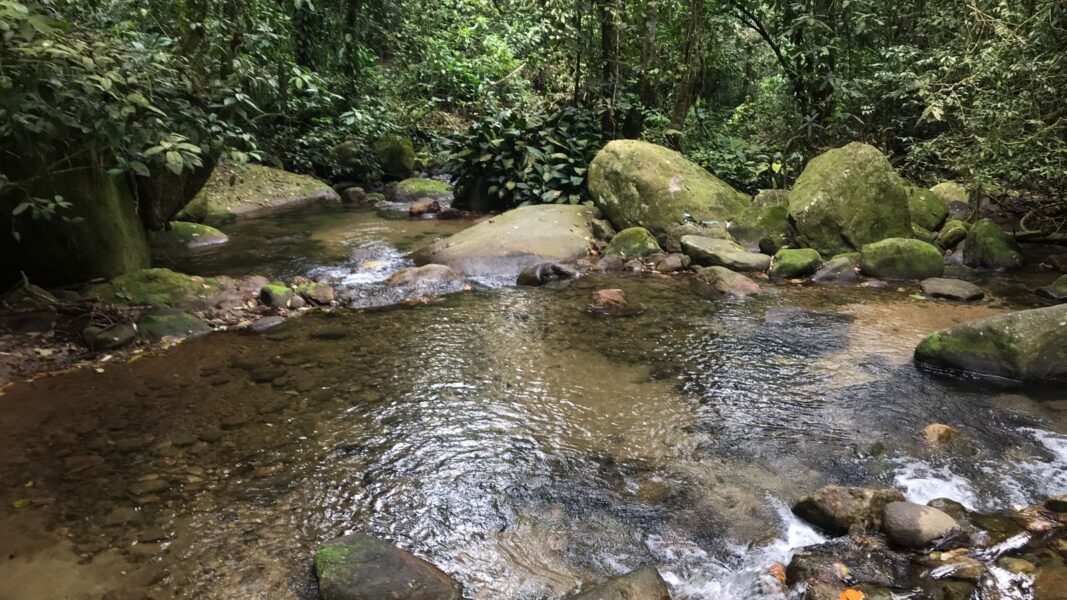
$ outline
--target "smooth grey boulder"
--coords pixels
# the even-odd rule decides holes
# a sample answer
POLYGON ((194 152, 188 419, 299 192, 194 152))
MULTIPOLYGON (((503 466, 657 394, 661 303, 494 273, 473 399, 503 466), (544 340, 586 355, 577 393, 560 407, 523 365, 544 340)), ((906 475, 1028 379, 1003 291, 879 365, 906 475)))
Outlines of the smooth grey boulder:
POLYGON ((611 579, 589 590, 570 597, 569 600, 670 600, 671 596, 665 582, 654 566, 645 566, 626 574, 611 579))
POLYGON ((811 278, 812 282, 824 284, 851 284, 858 281, 859 277, 856 272, 857 262, 846 256, 840 256, 830 260, 813 274, 811 278))
POLYGON ((681 245, 684 253, 690 257, 694 263, 703 266, 718 266, 737 271, 765 271, 770 268, 771 257, 763 254, 750 252, 734 241, 701 236, 688 235, 681 238, 681 245))
POLYGON ((738 298, 744 298, 762 293, 762 289, 755 281, 744 275, 730 270, 724 267, 714 266, 701 269, 696 276, 696 280, 718 293, 738 298))
POLYGON ((879 489, 830 485, 826 486, 803 498, 793 506, 792 512, 802 519, 833 534, 840 535, 847 533, 854 527, 871 530, 876 530, 880 528, 884 508, 888 503, 905 500, 899 491, 888 489, 879 489))
POLYGON ((946 513, 934 507, 907 502, 891 502, 885 505, 882 530, 893 543, 901 547, 917 549, 925 547, 959 527, 958 523, 946 513))
POLYGON ((958 279, 944 278, 929 278, 921 282, 920 286, 926 296, 967 302, 981 300, 984 296, 986 291, 972 283, 958 279))
POLYGON ((433 565, 389 543, 366 534, 353 534, 325 542, 315 550, 315 570, 318 578, 320 592, 324 600, 461 600, 462 590, 460 584, 433 565))

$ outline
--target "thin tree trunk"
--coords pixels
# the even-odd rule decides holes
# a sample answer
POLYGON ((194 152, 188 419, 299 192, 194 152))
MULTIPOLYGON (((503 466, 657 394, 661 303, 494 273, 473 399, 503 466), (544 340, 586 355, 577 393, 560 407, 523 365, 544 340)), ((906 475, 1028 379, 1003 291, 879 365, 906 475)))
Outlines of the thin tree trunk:
POLYGON ((643 129, 646 111, 653 109, 656 102, 655 93, 649 73, 654 69, 657 56, 657 40, 659 9, 659 0, 646 0, 639 71, 637 87, 641 105, 630 108, 624 127, 624 137, 632 139, 639 138, 643 129))
POLYGON ((605 104, 605 108, 602 118, 602 132, 605 138, 612 139, 616 138, 617 126, 615 107, 619 76, 619 31, 618 22, 619 6, 617 0, 601 0, 600 5, 602 78, 601 85, 602 97, 605 104))
POLYGON ((692 106, 697 85, 701 74, 704 30, 704 0, 690 0, 690 14, 686 32, 684 55, 685 71, 676 84, 673 107, 671 113, 670 126, 675 132, 672 136, 673 145, 679 149, 681 144, 681 134, 689 111, 692 106))
POLYGON ((573 101, 576 105, 579 101, 580 95, 582 56, 584 45, 582 42, 583 37, 582 12, 581 0, 576 0, 575 5, 575 24, 576 34, 575 38, 576 42, 574 60, 574 78, 573 101))

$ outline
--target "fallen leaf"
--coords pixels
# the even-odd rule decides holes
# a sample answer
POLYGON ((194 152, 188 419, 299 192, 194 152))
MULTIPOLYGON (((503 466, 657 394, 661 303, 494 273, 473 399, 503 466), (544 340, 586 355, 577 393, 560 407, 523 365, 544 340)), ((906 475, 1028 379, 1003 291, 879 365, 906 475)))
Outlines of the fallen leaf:
POLYGON ((19 499, 13 502, 13 507, 16 509, 20 509, 30 505, 32 500, 25 498, 19 499))
POLYGON ((853 589, 846 589, 839 596, 838 600, 864 600, 865 594, 859 590, 853 589))

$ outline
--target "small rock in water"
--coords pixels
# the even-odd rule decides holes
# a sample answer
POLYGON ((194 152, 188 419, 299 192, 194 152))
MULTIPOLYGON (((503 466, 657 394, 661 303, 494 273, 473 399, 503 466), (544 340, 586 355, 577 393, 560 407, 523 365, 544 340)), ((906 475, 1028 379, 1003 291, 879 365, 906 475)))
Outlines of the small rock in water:
POLYGON ((93 351, 111 350, 129 344, 136 336, 136 332, 132 325, 125 323, 121 323, 105 328, 94 326, 89 326, 82 330, 82 337, 88 347, 93 351))
POLYGON ((1067 275, 1063 275, 1051 284, 1037 289, 1038 294, 1047 298, 1058 301, 1067 301, 1067 275))
POLYGON ((612 255, 610 256, 606 256, 600 259, 596 266, 596 270, 602 272, 616 272, 625 270, 626 266, 626 260, 620 255, 612 255))
POLYGON ((1044 505, 1048 510, 1059 513, 1067 513, 1067 493, 1049 498, 1044 505))
POLYGON ((946 442, 951 438, 959 433, 955 428, 941 423, 931 423, 924 428, 922 432, 923 437, 928 444, 937 445, 946 442))
POLYGON ((570 600, 670 600, 671 596, 665 582, 655 567, 651 566, 646 566, 609 580, 586 591, 573 596, 570 600))
POLYGON ((835 257, 825 264, 812 275, 811 280, 816 283, 827 284, 848 284, 855 283, 859 278, 856 272, 856 265, 852 259, 848 257, 835 257))
POLYGON ((574 269, 566 265, 555 263, 539 263, 525 268, 519 274, 517 280, 517 284, 521 286, 541 286, 552 282, 573 279, 578 276, 578 272, 574 269))
POLYGON ((942 511, 932 507, 906 502, 890 502, 885 506, 884 515, 883 530, 894 544, 907 548, 922 548, 947 535, 953 530, 959 527, 958 523, 950 516, 942 511))
POLYGON ((982 299, 986 293, 983 289, 971 283, 959 279, 941 278, 929 278, 921 282, 921 288, 926 296, 961 301, 974 301, 982 299))
POLYGON ((626 308, 627 302, 624 291, 620 289, 602 289, 592 293, 591 305, 594 309, 601 310, 620 310, 626 308))
POLYGON ((389 543, 365 534, 353 534, 326 542, 317 548, 315 554, 315 568, 323 600, 460 600, 462 596, 461 585, 433 565, 389 543))
POLYGON ((365 203, 367 199, 367 194, 364 188, 356 186, 345 188, 341 193, 342 201, 347 204, 354 204, 359 205, 365 203))
POLYGON ((410 205, 409 210, 410 217, 420 216, 431 213, 438 213, 441 209, 440 203, 435 199, 426 197, 415 201, 410 205))
POLYGON ((761 288, 756 282, 746 276, 723 267, 714 266, 701 269, 697 276, 697 280, 719 293, 734 297, 743 298, 762 293, 761 288))
POLYGON ((658 256, 653 263, 655 270, 661 273, 673 273, 685 270, 689 267, 691 260, 688 256, 680 253, 672 253, 658 256))
POLYGON ((252 323, 248 328, 249 331, 258 333, 266 331, 281 324, 285 321, 285 318, 280 316, 270 316, 258 320, 252 323))
POLYGON ((844 534, 854 527, 876 530, 881 527, 884 508, 888 503, 904 501, 904 495, 895 490, 836 486, 832 485, 821 488, 812 494, 802 499, 793 506, 792 512, 805 521, 838 535, 844 534))

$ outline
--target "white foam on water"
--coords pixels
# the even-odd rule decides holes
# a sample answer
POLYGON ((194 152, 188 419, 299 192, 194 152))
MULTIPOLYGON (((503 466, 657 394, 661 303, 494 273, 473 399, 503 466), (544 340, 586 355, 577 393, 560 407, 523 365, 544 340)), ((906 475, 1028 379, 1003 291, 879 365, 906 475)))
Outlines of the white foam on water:
POLYGON ((1033 598, 1033 588, 1034 580, 1031 576, 1021 573, 1016 574, 994 565, 987 565, 988 576, 981 581, 981 588, 995 590, 994 594, 983 594, 982 597, 991 597, 1000 600, 1029 600, 1033 598))
POLYGON ((787 600, 782 587, 769 571, 771 563, 788 564, 796 550, 802 547, 826 542, 826 538, 795 516, 785 505, 775 498, 768 499, 782 523, 782 535, 769 545, 758 548, 736 546, 729 548, 733 556, 724 561, 708 556, 706 552, 690 542, 670 540, 657 536, 650 537, 645 544, 663 565, 659 571, 671 588, 676 600, 787 600))
POLYGON ((921 504, 925 504, 936 498, 948 498, 960 503, 970 510, 975 510, 978 506, 978 500, 971 484, 967 479, 953 472, 947 467, 936 467, 920 460, 909 459, 901 461, 894 479, 895 487, 902 490, 905 496, 909 501, 921 504))
POLYGON ((1044 430, 1033 428, 1021 428, 1020 431, 1033 437, 1045 450, 1052 457, 1046 461, 1040 459, 1020 462, 1017 467, 1022 473, 1026 474, 1036 488, 1034 491, 1037 496, 1058 495, 1067 492, 1067 436, 1044 430))

